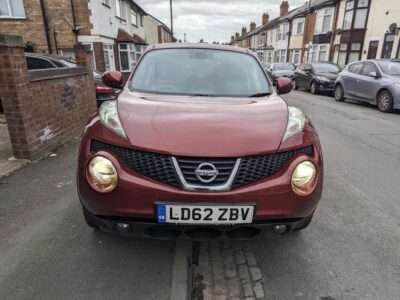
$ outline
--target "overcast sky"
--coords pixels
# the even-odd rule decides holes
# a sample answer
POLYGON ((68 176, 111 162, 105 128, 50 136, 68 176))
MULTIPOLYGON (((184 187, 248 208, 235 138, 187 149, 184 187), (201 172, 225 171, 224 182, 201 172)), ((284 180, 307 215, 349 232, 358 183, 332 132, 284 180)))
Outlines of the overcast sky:
MULTIPOLYGON (((261 22, 261 17, 264 12, 268 12, 271 18, 277 17, 279 13, 279 6, 282 0, 173 0, 174 16, 174 26, 175 36, 179 39, 183 39, 185 32, 187 35, 187 40, 191 42, 198 42, 202 37, 208 42, 216 41, 223 42, 229 41, 231 35, 235 32, 240 32, 242 26, 249 28, 250 21, 255 21, 258 27, 261 22)), ((158 18, 169 26, 170 25, 169 8, 169 0, 136 0, 136 2, 148 12, 158 18)), ((290 9, 294 8, 305 2, 305 0, 289 0, 290 9)))

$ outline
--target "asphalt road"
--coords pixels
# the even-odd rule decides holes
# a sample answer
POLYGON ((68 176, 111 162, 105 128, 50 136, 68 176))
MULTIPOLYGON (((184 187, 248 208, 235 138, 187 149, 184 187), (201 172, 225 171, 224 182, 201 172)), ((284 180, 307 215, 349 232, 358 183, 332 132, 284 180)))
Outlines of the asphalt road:
MULTIPOLYGON (((241 243, 255 254, 262 274, 266 299, 381 300, 400 300, 400 114, 382 114, 372 107, 358 104, 336 103, 331 97, 315 96, 302 92, 294 92, 285 97, 290 104, 302 108, 313 121, 319 132, 325 153, 326 173, 324 195, 311 227, 302 233, 292 235, 280 240, 241 243)), ((10 177, 0 181, 0 299, 168 299, 170 294, 171 271, 175 244, 171 242, 145 241, 129 241, 94 232, 83 223, 75 189, 76 146, 70 145, 58 150, 57 156, 33 164, 10 177)))
POLYGON ((174 242, 142 241, 124 240, 96 232, 86 226, 81 215, 80 205, 77 198, 75 182, 76 146, 70 145, 59 150, 56 156, 31 165, 6 179, 0 180, 0 300, 23 299, 57 300, 66 299, 155 299, 160 300, 169 299, 174 246, 174 242))
POLYGON ((382 114, 373 107, 355 103, 336 103, 331 97, 313 96, 304 92, 294 92, 284 97, 289 104, 303 109, 317 128, 323 145, 326 168, 326 174, 323 198, 310 228, 303 232, 277 241, 263 241, 250 244, 258 260, 263 276, 266 299, 293 299, 400 300, 400 114, 382 114))

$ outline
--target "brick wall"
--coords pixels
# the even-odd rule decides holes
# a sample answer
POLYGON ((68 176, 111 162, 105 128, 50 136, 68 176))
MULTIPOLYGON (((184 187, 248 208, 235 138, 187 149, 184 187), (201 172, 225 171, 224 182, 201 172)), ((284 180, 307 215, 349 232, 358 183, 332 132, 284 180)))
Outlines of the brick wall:
POLYGON ((76 17, 76 21, 77 25, 81 28, 79 32, 79 34, 84 35, 90 35, 91 33, 91 29, 93 29, 93 24, 91 24, 90 20, 91 12, 88 8, 88 0, 73 0, 76 17))
MULTIPOLYGON (((80 132, 90 115, 96 111, 95 89, 92 75, 89 71, 90 65, 79 68, 70 68, 66 70, 49 70, 27 71, 26 61, 24 56, 22 38, 0 35, 0 92, 15 157, 22 158, 34 159, 44 155, 55 147, 69 139, 80 132)), ((84 48, 76 48, 78 61, 86 63, 90 61, 90 53, 83 53, 84 48)))
MULTIPOLYGON (((0 34, 18 35, 23 37, 25 43, 30 43, 34 45, 35 52, 48 52, 48 48, 40 0, 24 0, 26 19, 0 19, 0 34)), ((44 5, 48 20, 50 42, 53 53, 56 54, 56 48, 59 50, 72 50, 76 42, 76 36, 74 32, 74 20, 72 12, 71 0, 44 0, 44 5)), ((80 34, 89 35, 92 27, 90 20, 90 11, 88 8, 88 0, 73 0, 75 15, 76 26, 81 27, 80 34)))
POLYGON ((24 0, 24 4, 26 16, 26 19, 0 19, 0 34, 18 35, 23 37, 24 41, 32 43, 35 45, 35 50, 42 52, 47 52, 47 45, 42 16, 39 0, 24 0))

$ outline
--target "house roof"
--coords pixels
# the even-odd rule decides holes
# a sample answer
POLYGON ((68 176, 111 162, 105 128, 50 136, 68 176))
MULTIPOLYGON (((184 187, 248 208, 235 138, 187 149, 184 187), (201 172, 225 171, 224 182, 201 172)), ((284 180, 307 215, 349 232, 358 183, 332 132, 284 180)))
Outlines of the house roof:
POLYGON ((337 0, 308 0, 311 2, 307 2, 300 6, 290 11, 289 11, 288 15, 282 17, 278 17, 273 19, 266 24, 257 27, 254 31, 247 33, 246 37, 248 37, 258 33, 264 30, 270 29, 283 22, 288 21, 300 16, 305 16, 308 12, 330 5, 334 5, 337 0))
POLYGON ((132 36, 128 33, 125 31, 121 29, 119 29, 117 37, 117 42, 120 43, 124 42, 129 43, 140 44, 145 45, 147 44, 144 39, 143 39, 139 36, 135 34, 132 36))

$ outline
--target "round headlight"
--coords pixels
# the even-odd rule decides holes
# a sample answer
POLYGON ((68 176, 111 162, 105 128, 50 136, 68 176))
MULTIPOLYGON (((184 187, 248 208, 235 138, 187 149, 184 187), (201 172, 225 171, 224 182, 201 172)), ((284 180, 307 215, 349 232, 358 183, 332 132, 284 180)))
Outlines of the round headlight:
POLYGON ((117 187, 118 181, 118 175, 116 169, 113 164, 110 160, 102 156, 95 156, 90 162, 88 166, 88 170, 87 175, 88 181, 91 187, 98 192, 103 193, 107 193, 113 191, 117 187))
POLYGON ((315 187, 315 181, 317 173, 316 167, 312 162, 308 161, 304 161, 299 163, 295 169, 292 175, 292 187, 294 192, 300 195, 306 195, 310 194, 314 191, 315 187))

